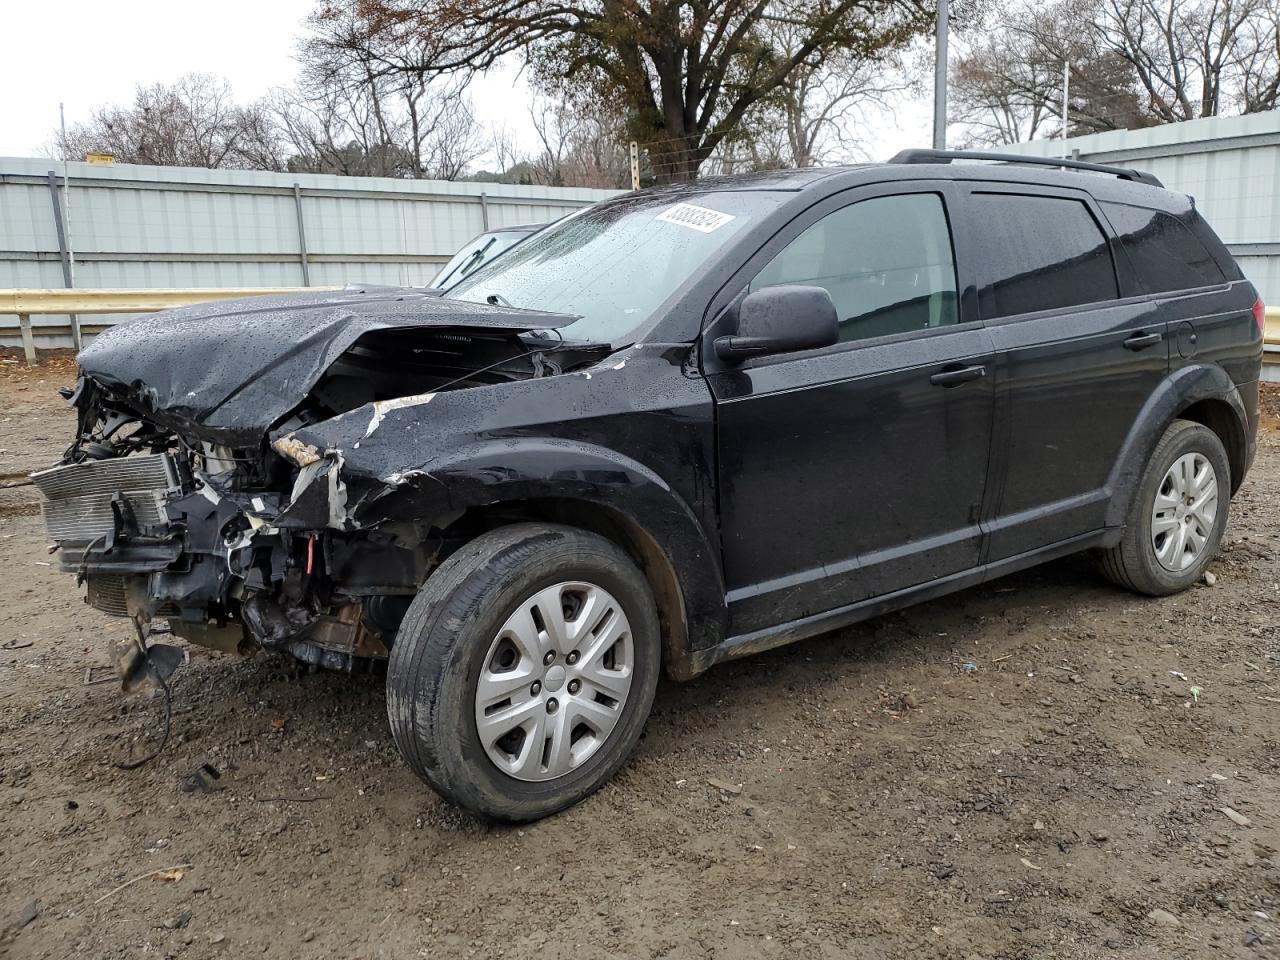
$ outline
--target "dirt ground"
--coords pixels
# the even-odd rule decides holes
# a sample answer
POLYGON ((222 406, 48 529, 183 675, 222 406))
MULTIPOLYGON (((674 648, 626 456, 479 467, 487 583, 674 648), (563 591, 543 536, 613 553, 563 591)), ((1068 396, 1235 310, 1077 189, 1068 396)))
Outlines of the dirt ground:
MULTIPOLYGON (((1072 558, 797 646, 719 668, 689 685, 664 683, 638 753, 608 788, 569 812, 525 829, 484 827, 443 803, 401 765, 388 735, 379 677, 295 672, 280 660, 237 661, 195 651, 173 680, 173 736, 159 759, 134 772, 115 769, 113 761, 153 746, 162 721, 160 700, 125 700, 109 677, 108 640, 124 636, 127 625, 84 606, 71 580, 50 567, 32 488, 0 489, 0 956, 352 958, 527 957, 1030 958, 1280 956, 1280 535, 1280 395, 1273 393, 1257 465, 1232 507, 1228 546, 1211 567, 1217 582, 1165 600, 1139 599, 1103 584, 1085 558, 1072 558), (180 784, 204 763, 211 789, 185 792, 180 784)), ((0 362, 0 484, 54 461, 73 425, 55 390, 73 375, 67 360, 35 371, 0 362)))

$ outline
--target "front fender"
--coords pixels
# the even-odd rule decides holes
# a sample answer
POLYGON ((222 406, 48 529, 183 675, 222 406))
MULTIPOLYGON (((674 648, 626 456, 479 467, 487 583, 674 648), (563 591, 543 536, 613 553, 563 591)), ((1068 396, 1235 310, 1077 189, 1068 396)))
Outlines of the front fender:
POLYGON ((1222 368, 1213 364, 1190 364, 1172 371, 1153 392, 1140 412, 1124 442, 1107 484, 1111 497, 1106 518, 1107 527, 1119 530, 1123 525, 1147 462, 1164 431, 1180 411, 1197 402, 1210 399, 1224 401, 1233 409, 1246 442, 1250 435, 1248 415, 1236 385, 1222 368))
POLYGON ((514 383, 411 396, 372 404, 273 438, 275 451, 307 470, 308 462, 325 462, 338 476, 330 482, 327 513, 315 504, 302 511, 287 510, 278 522, 303 528, 334 526, 332 505, 337 501, 343 529, 369 528, 388 521, 448 521, 461 510, 524 501, 580 502, 605 509, 644 535, 647 549, 661 551, 681 594, 689 645, 696 648, 719 642, 726 622, 715 513, 713 416, 709 391, 703 379, 685 375, 681 361, 689 348, 655 345, 617 353, 589 370, 514 383))
POLYGON ((544 500, 579 502, 603 508, 638 527, 662 551, 678 582, 690 646, 696 649, 716 643, 723 635, 726 621, 723 584, 715 554, 691 506, 657 474, 640 463, 606 448, 579 442, 546 438, 524 438, 517 440, 489 440, 454 449, 426 465, 425 471, 400 478, 380 495, 362 501, 355 514, 356 521, 425 519, 475 507, 544 500))

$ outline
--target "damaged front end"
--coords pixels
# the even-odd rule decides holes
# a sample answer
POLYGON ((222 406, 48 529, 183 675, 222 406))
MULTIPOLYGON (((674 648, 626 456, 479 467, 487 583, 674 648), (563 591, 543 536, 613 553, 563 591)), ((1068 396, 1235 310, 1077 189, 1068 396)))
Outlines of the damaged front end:
POLYGON ((205 647, 246 656, 259 649, 286 652, 309 664, 352 671, 386 658, 410 599, 453 544, 440 516, 356 521, 348 506, 341 451, 315 449, 293 438, 293 432, 365 406, 372 417, 441 392, 551 375, 607 355, 607 346, 567 346, 529 333, 563 324, 572 318, 445 301, 413 291, 348 291, 283 302, 246 301, 171 312, 121 326, 103 335, 81 355, 81 377, 67 397, 77 410, 77 436, 59 464, 32 477, 43 494, 43 518, 64 570, 86 586, 86 601, 96 609, 144 624, 165 620, 174 634, 205 647), (554 358, 538 343, 557 343, 554 358))
POLYGON ((166 621, 174 635, 219 651, 248 655, 260 648, 291 653, 305 662, 344 670, 386 656, 401 615, 435 559, 424 547, 427 531, 408 524, 400 530, 347 530, 340 509, 336 463, 327 459, 299 469, 267 447, 233 448, 183 437, 139 418, 85 377, 73 397, 87 428, 61 464, 32 477, 45 497, 42 507, 47 530, 58 549, 62 569, 86 585, 86 601, 100 611, 145 622, 166 621))

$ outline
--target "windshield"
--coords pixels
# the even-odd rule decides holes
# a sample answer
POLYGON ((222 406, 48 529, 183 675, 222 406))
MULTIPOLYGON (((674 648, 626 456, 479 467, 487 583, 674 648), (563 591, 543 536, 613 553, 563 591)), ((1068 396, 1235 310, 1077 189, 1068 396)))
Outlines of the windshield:
POLYGON ((473 273, 448 293, 451 298, 578 315, 583 318, 561 329, 565 338, 617 344, 636 332, 710 257, 755 218, 762 216, 782 202, 779 195, 761 191, 724 192, 675 196, 665 193, 632 196, 591 206, 559 222, 473 273))
POLYGON ((432 281, 431 286, 446 290, 462 281, 479 267, 523 240, 531 233, 540 228, 539 224, 525 230, 507 230, 481 234, 466 244, 449 260, 432 281))

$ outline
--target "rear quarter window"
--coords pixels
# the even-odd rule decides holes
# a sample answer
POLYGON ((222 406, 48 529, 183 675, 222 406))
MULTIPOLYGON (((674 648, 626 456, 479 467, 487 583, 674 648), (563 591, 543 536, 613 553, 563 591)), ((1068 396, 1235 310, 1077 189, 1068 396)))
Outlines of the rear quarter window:
POLYGON ((1084 202, 1070 198, 988 193, 973 194, 974 219, 983 252, 986 277, 979 295, 983 316, 993 318, 1071 307, 1118 298, 1118 287, 1111 252, 1105 234, 1084 202))
POLYGON ((1227 277, 1207 248, 1179 218, 1165 212, 1118 203, 1101 203, 1102 208, 1115 229, 1118 242, 1128 257, 1145 292, 1162 293, 1226 283, 1227 277))

